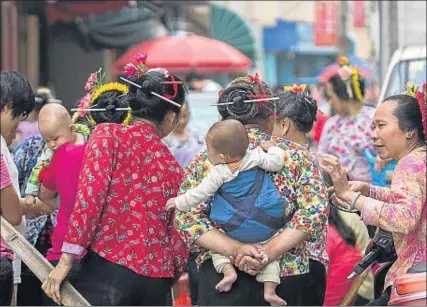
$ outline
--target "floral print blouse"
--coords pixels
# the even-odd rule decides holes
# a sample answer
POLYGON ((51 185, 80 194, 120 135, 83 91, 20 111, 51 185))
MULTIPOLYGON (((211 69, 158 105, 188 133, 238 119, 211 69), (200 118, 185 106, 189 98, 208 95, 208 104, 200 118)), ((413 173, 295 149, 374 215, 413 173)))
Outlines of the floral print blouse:
MULTIPOLYGON (((329 268, 330 261, 327 252, 327 247, 328 225, 328 221, 326 221, 318 235, 318 238, 314 242, 309 240, 306 241, 307 247, 309 254, 309 259, 317 261, 324 265, 326 270, 329 268)), ((319 162, 315 153, 311 148, 309 144, 303 146, 311 156, 316 166, 320 168, 319 162)))
POLYGON ((116 124, 99 124, 93 131, 87 143, 78 185, 76 200, 69 222, 70 226, 62 247, 62 252, 80 255, 89 248, 107 261, 120 265, 142 276, 161 278, 177 277, 184 271, 188 256, 188 248, 173 226, 173 215, 165 210, 166 200, 176 196, 183 178, 183 171, 171 153, 158 136, 153 126, 140 122, 127 126, 116 124))
POLYGON ((364 151, 368 148, 373 150, 372 133, 372 125, 375 109, 364 106, 357 115, 349 116, 335 115, 326 121, 324 126, 318 147, 318 151, 323 154, 331 154, 337 156, 348 173, 350 180, 362 181, 367 182, 371 182, 371 175, 369 165, 364 156, 364 151))
MULTIPOLYGON (((26 138, 23 142, 19 144, 14 153, 14 162, 18 170, 20 191, 21 197, 25 197, 25 191, 33 169, 36 165, 39 157, 41 156, 46 144, 42 136, 40 135, 33 135, 26 138)), ((34 247, 47 225, 49 216, 51 221, 56 226, 56 221, 57 209, 51 214, 41 214, 35 217, 26 217, 26 228, 25 237, 34 247)), ((48 242, 50 238, 49 236, 45 238, 48 242)), ((46 233, 50 233, 49 229, 46 233)))
MULTIPOLYGON (((274 139, 273 141, 286 152, 285 157, 285 167, 279 172, 270 174, 271 178, 275 184, 284 201, 285 210, 284 215, 292 218, 284 227, 298 230, 309 234, 311 240, 315 241, 318 237, 319 232, 327 220, 328 210, 328 202, 325 187, 322 180, 320 171, 313 161, 311 156, 299 145, 283 139, 274 139)), ((209 209, 212 202, 212 198, 189 212, 178 211, 176 216, 175 225, 176 229, 192 244, 201 236, 214 228, 209 219, 209 209)), ((306 244, 303 242, 283 255, 280 262, 281 276, 288 276, 304 274, 309 272, 309 257, 306 244)), ((198 185, 207 175, 211 167, 205 151, 195 157, 186 170, 186 178, 181 186, 181 194, 198 185)), ((252 128, 247 130, 250 142, 249 149, 257 148, 262 141, 270 140, 271 136, 258 128, 252 128)), ((210 257, 207 251, 199 247, 201 252, 197 260, 199 264, 210 257)))
POLYGON ((366 224, 380 227, 380 228, 393 233, 394 244, 398 258, 390 269, 386 278, 385 288, 393 284, 396 278, 404 274, 415 264, 426 261, 426 221, 427 217, 426 192, 426 146, 416 149, 402 158, 398 163, 392 176, 391 188, 370 186, 370 197, 366 199, 362 211, 362 219, 366 224))

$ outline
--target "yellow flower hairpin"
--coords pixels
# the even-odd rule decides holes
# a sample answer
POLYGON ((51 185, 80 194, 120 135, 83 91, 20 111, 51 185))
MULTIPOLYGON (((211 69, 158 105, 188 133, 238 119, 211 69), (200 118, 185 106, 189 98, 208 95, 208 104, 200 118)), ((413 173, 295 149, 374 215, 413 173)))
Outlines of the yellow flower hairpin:
POLYGON ((415 97, 418 90, 419 86, 411 82, 408 82, 405 87, 407 95, 413 97, 415 97))
POLYGON ((284 91, 291 91, 295 93, 297 93, 304 92, 307 86, 306 84, 299 85, 295 84, 291 85, 293 86, 284 86, 284 91))

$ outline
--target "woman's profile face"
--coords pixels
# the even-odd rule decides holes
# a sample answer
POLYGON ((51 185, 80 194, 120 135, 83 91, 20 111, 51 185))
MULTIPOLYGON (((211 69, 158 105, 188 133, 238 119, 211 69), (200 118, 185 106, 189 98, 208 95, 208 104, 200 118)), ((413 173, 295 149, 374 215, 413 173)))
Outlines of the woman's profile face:
POLYGON ((182 107, 179 117, 179 119, 175 129, 180 130, 185 129, 187 126, 190 120, 190 114, 188 104, 184 104, 182 107))
POLYGON ((381 104, 376 110, 373 124, 374 126, 373 137, 374 145, 380 158, 383 159, 387 159, 392 158, 398 160, 407 150, 409 146, 409 140, 407 137, 408 132, 400 130, 398 118, 392 113, 397 106, 397 102, 389 101, 381 104))
POLYGON ((20 122, 22 120, 26 117, 26 114, 13 118, 13 111, 12 106, 9 105, 5 106, 1 112, 1 134, 5 140, 7 145, 11 145, 14 139, 16 138, 17 134, 17 129, 20 122))

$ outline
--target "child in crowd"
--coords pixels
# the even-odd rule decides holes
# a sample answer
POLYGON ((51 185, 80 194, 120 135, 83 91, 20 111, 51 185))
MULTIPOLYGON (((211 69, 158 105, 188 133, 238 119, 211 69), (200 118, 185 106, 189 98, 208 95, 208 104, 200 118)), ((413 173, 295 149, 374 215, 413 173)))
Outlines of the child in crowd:
MULTIPOLYGON (((261 145, 262 149, 248 150, 249 140, 244 126, 238 120, 225 120, 213 125, 207 133, 206 140, 208 159, 213 166, 209 174, 200 185, 175 198, 170 199, 167 203, 166 210, 176 207, 182 211, 190 210, 214 195, 214 200, 210 217, 226 234, 242 242, 251 243, 266 241, 276 234, 284 224, 281 218, 285 209, 279 195, 268 176, 259 169, 274 172, 283 168, 285 152, 270 142, 265 142, 261 145), (277 223, 268 223, 272 219, 277 223)), ((273 305, 286 305, 285 301, 276 294, 276 288, 280 281, 280 271, 278 261, 271 261, 257 274, 257 280, 264 283, 264 299, 273 305)), ((211 252, 213 263, 217 272, 225 275, 216 287, 218 291, 228 292, 237 278, 237 273, 227 257, 211 252)))
POLYGON ((48 166, 56 149, 65 143, 84 144, 87 140, 91 131, 87 126, 78 124, 73 124, 71 117, 65 107, 59 104, 48 104, 41 109, 39 116, 39 130, 46 142, 46 146, 38 160, 36 165, 33 169, 25 191, 26 197, 25 204, 30 207, 35 204, 36 198, 39 192, 40 185, 40 181, 39 177, 42 175, 43 169, 48 166))

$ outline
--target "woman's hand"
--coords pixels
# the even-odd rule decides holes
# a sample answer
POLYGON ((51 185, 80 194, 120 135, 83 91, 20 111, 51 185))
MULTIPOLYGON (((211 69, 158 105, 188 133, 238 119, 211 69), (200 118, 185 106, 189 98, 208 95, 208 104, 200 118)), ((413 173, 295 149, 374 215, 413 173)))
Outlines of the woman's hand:
MULTIPOLYGON (((351 190, 355 192, 361 192, 362 195, 366 197, 369 197, 370 195, 370 185, 367 183, 359 181, 349 181, 348 183, 351 190)), ((328 188, 328 193, 331 194, 335 192, 335 190, 334 186, 328 188)))
POLYGON ((258 245, 244 244, 240 244, 236 249, 233 254, 230 258, 231 262, 240 270, 247 273, 251 275, 257 275, 263 266, 268 262, 268 258, 262 246, 258 245))
POLYGON ((61 258, 57 265, 50 273, 47 279, 43 282, 42 287, 43 290, 46 294, 49 297, 59 305, 61 305, 60 287, 63 282, 66 278, 71 270, 72 264, 73 256, 69 254, 62 254, 61 258))
POLYGON ((335 193, 338 198, 345 199, 346 194, 351 191, 349 182, 348 181, 346 172, 342 166, 338 157, 329 154, 325 154, 320 157, 319 162, 321 169, 326 172, 330 175, 334 186, 335 193))

